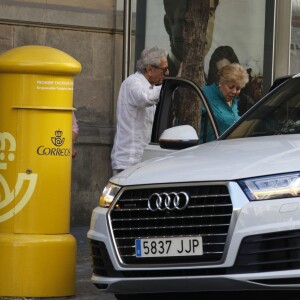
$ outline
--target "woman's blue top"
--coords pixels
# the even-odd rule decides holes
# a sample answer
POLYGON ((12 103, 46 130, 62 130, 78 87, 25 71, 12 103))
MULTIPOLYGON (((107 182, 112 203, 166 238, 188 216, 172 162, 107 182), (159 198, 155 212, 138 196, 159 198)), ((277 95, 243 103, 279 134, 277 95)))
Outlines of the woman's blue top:
MULTIPOLYGON (((217 83, 212 84, 203 86, 203 91, 206 97, 206 98, 210 105, 216 119, 221 134, 227 130, 231 125, 237 121, 240 117, 238 113, 238 103, 239 99, 237 96, 232 102, 232 106, 230 107, 225 100, 225 98, 222 93, 219 89, 217 83)), ((203 143, 203 138, 206 118, 206 110, 204 106, 202 106, 201 136, 200 137, 203 143)), ((215 137, 211 129, 208 128, 206 137, 204 140, 205 142, 211 141, 215 139, 215 137)))

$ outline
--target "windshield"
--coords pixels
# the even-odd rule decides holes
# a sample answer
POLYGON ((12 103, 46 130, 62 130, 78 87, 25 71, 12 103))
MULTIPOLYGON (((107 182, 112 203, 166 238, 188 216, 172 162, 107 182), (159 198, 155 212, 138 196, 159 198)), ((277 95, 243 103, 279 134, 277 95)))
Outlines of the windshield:
POLYGON ((220 138, 223 139, 231 139, 247 137, 266 136, 275 135, 300 134, 300 78, 296 77, 288 80, 261 100, 233 126, 220 138))

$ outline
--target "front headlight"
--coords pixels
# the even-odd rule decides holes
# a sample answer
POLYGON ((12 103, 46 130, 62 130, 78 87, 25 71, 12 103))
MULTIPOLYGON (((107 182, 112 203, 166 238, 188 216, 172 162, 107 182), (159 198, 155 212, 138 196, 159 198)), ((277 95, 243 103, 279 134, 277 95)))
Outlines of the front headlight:
POLYGON ((253 178, 242 180, 238 182, 245 193, 250 200, 265 200, 283 198, 300 197, 300 172, 296 173, 293 173, 277 175, 262 177, 253 178))
POLYGON ((104 189, 101 196, 100 197, 99 206, 102 207, 106 207, 106 208, 110 207, 111 204, 117 194, 121 188, 121 187, 111 183, 108 183, 104 189))

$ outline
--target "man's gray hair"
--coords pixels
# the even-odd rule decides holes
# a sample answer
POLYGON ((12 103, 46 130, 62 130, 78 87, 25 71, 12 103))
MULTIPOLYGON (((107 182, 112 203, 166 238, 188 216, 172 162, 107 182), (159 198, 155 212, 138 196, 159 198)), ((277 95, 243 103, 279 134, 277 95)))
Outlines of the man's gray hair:
POLYGON ((167 57, 168 52, 164 49, 156 46, 154 47, 145 48, 142 52, 140 58, 137 62, 136 66, 137 70, 141 72, 145 69, 146 69, 147 65, 159 66, 161 62, 161 58, 166 57, 167 57))

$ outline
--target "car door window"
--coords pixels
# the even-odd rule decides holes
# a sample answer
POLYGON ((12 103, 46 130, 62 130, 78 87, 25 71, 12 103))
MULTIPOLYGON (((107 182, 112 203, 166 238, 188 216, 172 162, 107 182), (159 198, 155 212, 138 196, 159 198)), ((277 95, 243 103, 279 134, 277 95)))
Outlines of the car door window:
POLYGON ((200 144, 216 139, 219 135, 219 131, 209 106, 200 88, 192 82, 182 78, 166 78, 163 84, 159 103, 157 107, 153 126, 151 143, 158 143, 159 138, 164 130, 175 126, 186 125, 191 125, 196 131, 198 135, 200 144))

